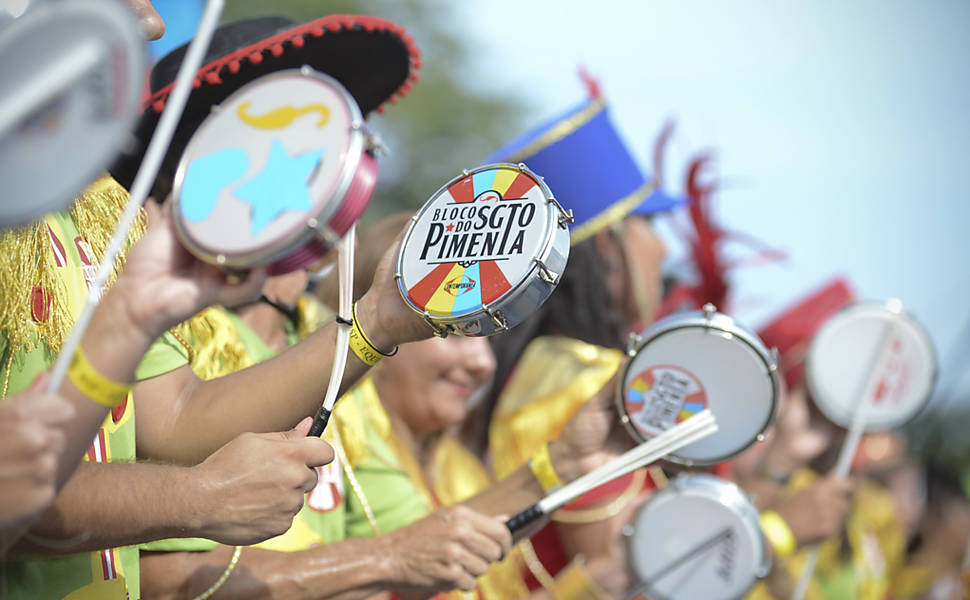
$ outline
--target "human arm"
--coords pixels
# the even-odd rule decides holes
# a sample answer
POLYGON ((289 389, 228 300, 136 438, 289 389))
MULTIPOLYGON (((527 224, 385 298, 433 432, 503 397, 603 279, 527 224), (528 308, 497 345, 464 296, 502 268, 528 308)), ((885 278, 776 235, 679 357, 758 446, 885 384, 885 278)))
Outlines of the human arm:
POLYGON ((854 486, 851 480, 834 475, 829 475, 815 482, 807 488, 796 493, 777 503, 774 509, 789 527, 798 548, 809 545, 840 535, 852 502, 851 496, 854 486))
POLYGON ((62 428, 73 418, 74 410, 71 404, 59 396, 43 393, 49 377, 42 373, 28 390, 0 404, 0 556, 5 555, 6 551, 41 511, 51 503, 55 496, 58 455, 63 451, 65 441, 62 428))
MULTIPOLYGON (((237 567, 219 593, 238 599, 271 597, 278 600, 307 600, 321 598, 344 600, 368 598, 384 590, 392 590, 401 595, 427 597, 438 592, 458 588, 470 590, 476 586, 475 578, 484 573, 490 563, 503 557, 511 547, 511 537, 500 520, 476 514, 463 506, 442 508, 412 525, 378 537, 353 539, 288 553, 252 548, 243 549, 237 567)), ((146 597, 166 599, 193 598, 204 591, 219 577, 229 560, 231 549, 223 548, 216 551, 203 553, 144 554, 141 561, 142 591, 146 597)))
MULTIPOLYGON (((269 360, 224 377, 202 382, 187 366, 142 382, 136 386, 138 455, 144 458, 188 464, 196 463, 218 446, 242 431, 263 431, 288 428, 305 416, 315 414, 320 405, 329 381, 334 354, 337 324, 331 322, 300 343, 269 360)), ((401 299, 393 274, 399 239, 384 255, 371 288, 357 303, 357 315, 362 329, 378 348, 390 350, 398 344, 430 337, 431 329, 401 299)), ((352 351, 348 356, 341 391, 346 390, 369 369, 352 351)))
POLYGON ((333 450, 323 440, 305 437, 310 424, 308 418, 296 428, 285 433, 245 434, 222 448, 196 467, 143 463, 83 463, 32 531, 32 535, 18 547, 20 551, 48 554, 72 553, 133 544, 173 537, 203 537, 230 544, 254 543, 282 533, 289 528, 293 516, 302 506, 304 493, 316 484, 316 474, 311 468, 333 460, 333 450), (31 540, 54 540, 50 543, 32 544, 31 540))
MULTIPOLYGON (((125 266, 114 285, 106 292, 93 313, 79 346, 95 370, 109 380, 123 384, 134 381, 135 369, 149 345, 167 329, 210 304, 240 302, 256 295, 264 275, 254 271, 243 284, 233 284, 227 281, 224 273, 191 257, 177 242, 171 220, 160 216, 128 254, 125 266)), ((58 487, 64 483, 76 467, 106 415, 108 408, 94 402, 77 389, 68 376, 59 391, 75 408, 75 416, 69 426, 64 428, 65 446, 58 468, 58 487)))
MULTIPOLYGON (((548 443, 550 459, 556 473, 563 483, 567 483, 611 460, 633 446, 633 441, 618 419, 613 401, 617 383, 617 374, 586 402, 579 409, 567 422, 558 438, 548 443)), ((486 514, 515 514, 546 496, 528 462, 488 488, 464 503, 486 514)))

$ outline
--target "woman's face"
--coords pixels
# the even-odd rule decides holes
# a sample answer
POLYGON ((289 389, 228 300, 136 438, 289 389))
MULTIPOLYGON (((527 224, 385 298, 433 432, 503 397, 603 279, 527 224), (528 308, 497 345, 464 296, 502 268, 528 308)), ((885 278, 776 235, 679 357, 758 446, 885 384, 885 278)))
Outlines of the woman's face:
POLYGON ((486 338, 450 336, 446 338, 434 337, 423 341, 401 345, 397 355, 382 362, 375 376, 382 400, 403 419, 414 433, 433 433, 460 423, 466 417, 470 396, 488 381, 495 369, 495 359, 486 338))

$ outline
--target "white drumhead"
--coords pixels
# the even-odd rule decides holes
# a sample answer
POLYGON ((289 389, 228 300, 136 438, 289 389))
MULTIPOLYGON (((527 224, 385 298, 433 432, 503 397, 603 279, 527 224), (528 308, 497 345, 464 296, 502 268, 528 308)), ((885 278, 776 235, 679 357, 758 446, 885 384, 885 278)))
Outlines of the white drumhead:
POLYGON ((430 199, 416 216, 403 241, 399 261, 399 285, 403 296, 415 310, 437 317, 449 319, 480 312, 516 289, 526 279, 536 275, 537 267, 533 259, 540 257, 550 243, 557 224, 558 213, 550 201, 551 195, 541 178, 526 168, 507 163, 481 167, 449 182, 430 199))
POLYGON ((815 403, 831 421, 848 428, 858 403, 867 390, 871 390, 872 398, 866 430, 882 430, 901 426, 914 417, 926 403, 933 389, 936 367, 932 344, 923 327, 896 303, 884 304, 857 304, 849 306, 828 320, 814 336, 806 358, 806 380, 815 403))
POLYGON ((648 336, 626 368, 623 380, 621 411, 625 416, 624 421, 635 436, 642 440, 649 439, 706 408, 710 408, 717 422, 718 432, 679 450, 669 458, 677 461, 696 464, 712 464, 734 456, 753 443, 771 422, 777 400, 778 384, 771 358, 755 336, 733 325, 729 318, 720 315, 721 326, 709 326, 695 316, 687 317, 681 324, 676 317, 660 323, 659 333, 648 336))
POLYGON ((361 134, 353 134, 353 127, 363 122, 352 98, 336 80, 323 74, 306 69, 282 71, 257 79, 232 94, 203 122, 186 147, 175 179, 174 207, 178 228, 189 247, 211 262, 242 268, 270 262, 313 238, 312 223, 326 224, 339 207, 363 151, 361 134), (222 254, 224 261, 213 259, 222 254))
POLYGON ((767 571, 765 542, 760 530, 757 511, 740 489, 734 484, 706 474, 679 477, 669 487, 655 495, 640 510, 633 522, 633 531, 628 544, 631 569, 648 596, 653 600, 740 599, 767 571))
POLYGON ((124 142, 136 115, 145 68, 145 46, 132 15, 122 3, 99 0, 75 0, 71 2, 33 3, 21 17, 6 23, 0 32, 0 199, 0 226, 18 225, 67 206, 87 184, 91 183, 106 169, 124 142))

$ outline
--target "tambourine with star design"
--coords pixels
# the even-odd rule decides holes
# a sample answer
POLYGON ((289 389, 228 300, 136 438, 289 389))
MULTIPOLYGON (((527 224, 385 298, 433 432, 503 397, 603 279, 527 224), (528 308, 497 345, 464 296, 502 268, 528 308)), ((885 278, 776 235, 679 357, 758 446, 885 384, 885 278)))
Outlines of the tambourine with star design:
POLYGON ((180 160, 173 189, 173 209, 178 233, 183 244, 199 258, 232 271, 267 265, 270 274, 281 274, 307 267, 329 251, 361 215, 376 182, 377 166, 373 153, 381 144, 367 127, 356 103, 338 81, 306 66, 261 77, 240 88, 215 108, 194 134, 180 160))

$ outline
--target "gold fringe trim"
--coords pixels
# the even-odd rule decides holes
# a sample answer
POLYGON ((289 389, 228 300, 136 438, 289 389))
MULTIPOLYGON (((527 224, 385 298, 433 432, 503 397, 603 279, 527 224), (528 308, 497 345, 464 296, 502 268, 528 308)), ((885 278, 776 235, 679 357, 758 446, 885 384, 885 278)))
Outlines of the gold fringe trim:
POLYGON ((226 309, 220 306, 214 306, 205 309, 188 320, 172 328, 171 333, 188 352, 190 365, 195 374, 202 380, 209 380, 239 371, 255 364, 226 309))
MULTIPOLYGON (((0 326, 7 338, 7 351, 12 355, 44 347, 51 358, 59 352, 74 323, 67 306, 67 291, 57 275, 57 268, 45 219, 28 225, 0 231, 0 254, 4 258, 0 263, 0 326), (51 296, 49 317, 42 324, 34 321, 31 309, 31 294, 35 286, 39 286, 51 296)), ((80 235, 88 242, 94 255, 93 259, 100 262, 128 201, 128 192, 111 178, 106 176, 84 189, 69 211, 80 235)), ((125 262, 129 249, 147 230, 147 217, 142 210, 133 226, 116 262, 107 287, 113 284, 125 262)), ((61 240, 66 247, 75 241, 61 240)))

